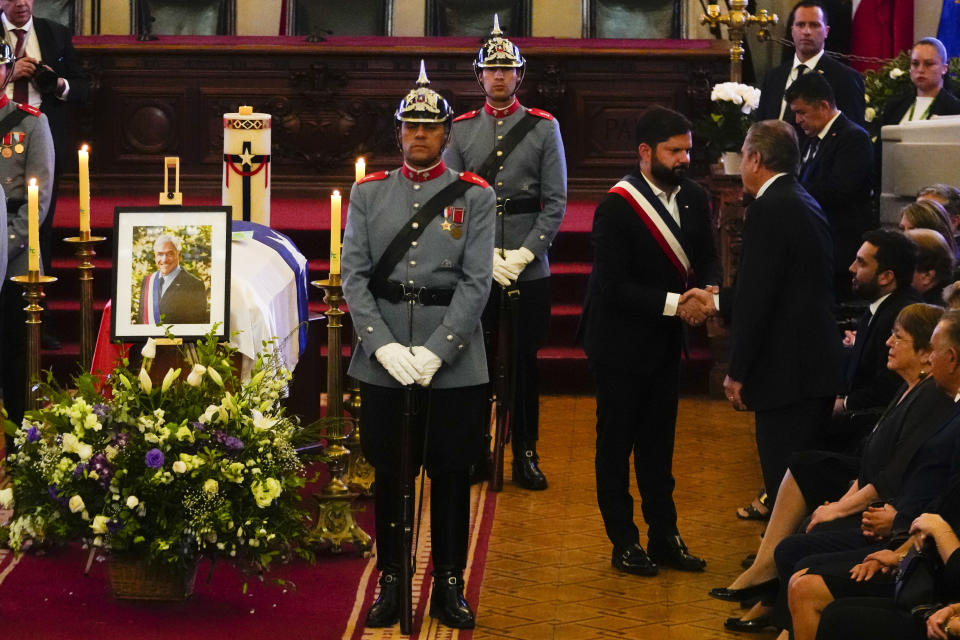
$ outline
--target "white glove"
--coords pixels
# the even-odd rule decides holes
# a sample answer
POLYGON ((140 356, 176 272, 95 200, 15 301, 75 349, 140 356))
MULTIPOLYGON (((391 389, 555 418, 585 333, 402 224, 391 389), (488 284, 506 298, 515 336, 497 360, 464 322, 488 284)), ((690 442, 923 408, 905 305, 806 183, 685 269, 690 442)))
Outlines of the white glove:
POLYGON ((399 343, 394 342, 383 345, 375 351, 375 357, 391 376, 402 385, 406 386, 412 384, 421 376, 410 350, 399 343))
POLYGON ((535 257, 533 253, 524 247, 514 250, 506 250, 504 259, 509 268, 517 273, 517 277, 529 263, 533 261, 535 257))
POLYGON ((442 362, 441 358, 425 347, 421 346, 415 346, 412 348, 414 356, 413 362, 419 371, 419 376, 416 382, 425 388, 430 385, 432 378, 441 366, 442 362))
MULTIPOLYGON (((501 257, 499 249, 495 249, 493 257, 493 278, 499 284, 505 287, 509 286, 511 282, 516 280, 519 275, 519 271, 509 266, 507 262, 501 257)), ((506 253, 509 254, 508 250, 506 253)))

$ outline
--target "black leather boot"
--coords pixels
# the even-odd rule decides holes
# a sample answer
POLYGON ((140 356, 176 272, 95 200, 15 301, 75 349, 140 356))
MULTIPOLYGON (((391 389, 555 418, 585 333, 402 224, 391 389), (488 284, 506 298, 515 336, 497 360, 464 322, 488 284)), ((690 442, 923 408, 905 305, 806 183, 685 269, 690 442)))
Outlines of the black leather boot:
POLYGON ((379 580, 380 590, 378 597, 371 606, 366 615, 365 626, 371 628, 389 627, 399 622, 400 616, 400 605, 399 600, 400 590, 397 571, 389 570, 382 573, 379 580))
POLYGON ((463 591, 464 585, 461 571, 435 571, 433 589, 430 606, 429 615, 445 626, 458 629, 473 629, 475 625, 475 617, 469 605, 463 597, 463 591))
POLYGON ((548 486, 546 477, 539 468, 538 463, 539 458, 534 448, 526 448, 515 453, 512 464, 512 478, 515 484, 525 489, 532 490, 545 490, 548 486))

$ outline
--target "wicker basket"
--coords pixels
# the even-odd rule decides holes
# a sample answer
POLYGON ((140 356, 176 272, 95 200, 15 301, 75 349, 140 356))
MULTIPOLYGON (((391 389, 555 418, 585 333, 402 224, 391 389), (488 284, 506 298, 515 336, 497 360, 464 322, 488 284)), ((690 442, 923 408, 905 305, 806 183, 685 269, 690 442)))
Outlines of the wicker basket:
POLYGON ((172 567, 155 566, 142 559, 121 554, 112 554, 109 559, 109 577, 113 595, 119 599, 174 601, 183 601, 193 593, 197 567, 195 562, 187 569, 172 567))

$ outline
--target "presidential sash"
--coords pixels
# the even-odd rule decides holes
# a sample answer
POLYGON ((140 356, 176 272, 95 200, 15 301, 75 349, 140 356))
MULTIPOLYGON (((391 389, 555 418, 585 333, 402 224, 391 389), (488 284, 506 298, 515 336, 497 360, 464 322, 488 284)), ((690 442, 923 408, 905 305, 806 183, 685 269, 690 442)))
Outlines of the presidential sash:
POLYGON ((159 299, 160 297, 160 275, 157 270, 147 275, 142 286, 140 305, 141 316, 140 320, 142 324, 151 324, 156 325, 160 323, 159 299))
MULTIPOLYGON (((679 227, 667 210, 655 197, 648 198, 631 180, 632 176, 627 176, 608 191, 620 196, 630 205, 647 228, 667 258, 678 272, 685 285, 690 275, 691 264, 678 237, 679 227)), ((648 187, 642 191, 649 191, 648 187)))

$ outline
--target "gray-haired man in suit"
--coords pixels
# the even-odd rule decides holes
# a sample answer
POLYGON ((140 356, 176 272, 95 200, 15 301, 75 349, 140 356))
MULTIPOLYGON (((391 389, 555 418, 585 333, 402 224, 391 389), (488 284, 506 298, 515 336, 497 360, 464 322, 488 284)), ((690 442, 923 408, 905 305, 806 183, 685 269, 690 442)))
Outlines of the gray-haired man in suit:
MULTIPOLYGON (((463 571, 466 565, 469 521, 469 470, 479 457, 486 417, 488 375, 480 317, 490 291, 494 236, 495 198, 493 190, 477 175, 448 169, 441 158, 453 113, 446 101, 430 88, 423 67, 416 87, 405 96, 395 115, 404 163, 400 169, 370 174, 352 187, 342 255, 343 287, 358 338, 348 374, 359 380, 364 402, 363 452, 375 468, 376 531, 381 591, 366 615, 366 627, 390 627, 400 619, 399 572, 403 559, 396 532, 402 520, 400 497, 401 416, 405 392, 414 394, 411 451, 425 454, 424 464, 431 479, 431 538, 435 577, 429 614, 450 628, 474 628, 474 615, 463 596, 463 571)), ((419 470, 420 460, 412 461, 412 474, 419 470)))

